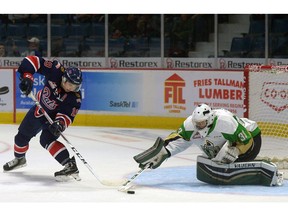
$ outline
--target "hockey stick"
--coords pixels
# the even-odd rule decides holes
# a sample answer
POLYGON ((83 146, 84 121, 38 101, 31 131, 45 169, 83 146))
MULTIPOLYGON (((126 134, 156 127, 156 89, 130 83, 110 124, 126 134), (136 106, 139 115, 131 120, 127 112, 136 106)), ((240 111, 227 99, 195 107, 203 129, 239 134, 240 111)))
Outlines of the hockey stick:
MULTIPOLYGON (((60 135, 66 142, 78 157, 84 164, 94 176, 102 185, 108 186, 112 186, 111 184, 107 183, 106 183, 97 176, 90 165, 88 163, 77 150, 69 141, 63 134, 60 130, 60 135)), ((53 122, 53 121, 49 115, 42 107, 39 102, 31 92, 28 96, 29 97, 34 101, 36 105, 44 115, 51 125, 53 122)))
POLYGON ((126 192, 134 185, 130 184, 146 170, 150 167, 151 164, 145 164, 147 165, 143 168, 142 168, 129 179, 118 189, 118 191, 125 192, 126 192))

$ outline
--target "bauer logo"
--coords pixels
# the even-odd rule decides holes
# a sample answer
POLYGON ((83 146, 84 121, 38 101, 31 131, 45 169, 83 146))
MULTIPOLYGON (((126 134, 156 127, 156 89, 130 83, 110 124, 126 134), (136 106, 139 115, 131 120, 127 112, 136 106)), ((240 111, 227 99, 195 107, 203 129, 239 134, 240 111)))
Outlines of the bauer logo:
POLYGON ((174 74, 165 80, 164 87, 164 108, 166 111, 167 109, 169 113, 181 113, 181 111, 185 111, 186 109, 185 105, 184 107, 186 101, 183 98, 183 89, 185 86, 185 82, 179 75, 175 74, 174 74))
POLYGON ((260 97, 262 102, 274 110, 279 113, 279 112, 283 111, 288 108, 288 83, 276 82, 264 82, 262 88, 261 97, 260 97))

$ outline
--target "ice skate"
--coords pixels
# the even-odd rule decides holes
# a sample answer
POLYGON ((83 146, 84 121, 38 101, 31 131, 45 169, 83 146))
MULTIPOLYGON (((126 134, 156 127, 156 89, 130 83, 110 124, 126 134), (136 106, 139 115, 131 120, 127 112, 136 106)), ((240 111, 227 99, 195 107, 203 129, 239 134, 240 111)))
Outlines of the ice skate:
POLYGON ((61 170, 57 172, 56 171, 54 175, 56 179, 56 181, 61 181, 61 182, 70 180, 72 176, 76 181, 80 181, 82 179, 79 176, 79 171, 77 167, 75 157, 73 156, 67 164, 66 163, 64 169, 61 170))
POLYGON ((3 166, 3 170, 5 171, 9 171, 14 170, 19 168, 24 167, 27 165, 26 160, 26 158, 24 157, 20 157, 22 158, 15 158, 12 160, 8 162, 4 165, 3 166))

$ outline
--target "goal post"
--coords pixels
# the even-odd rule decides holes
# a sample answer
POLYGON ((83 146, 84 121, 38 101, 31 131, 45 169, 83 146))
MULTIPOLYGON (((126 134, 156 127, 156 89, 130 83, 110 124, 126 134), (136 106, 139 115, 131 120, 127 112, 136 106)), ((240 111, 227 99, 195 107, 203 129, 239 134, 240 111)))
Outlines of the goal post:
POLYGON ((259 156, 266 156, 270 158, 284 158, 288 157, 288 65, 281 66, 263 65, 262 66, 256 65, 248 65, 244 68, 245 90, 244 106, 246 107, 245 116, 257 122, 262 132, 263 146, 259 156))

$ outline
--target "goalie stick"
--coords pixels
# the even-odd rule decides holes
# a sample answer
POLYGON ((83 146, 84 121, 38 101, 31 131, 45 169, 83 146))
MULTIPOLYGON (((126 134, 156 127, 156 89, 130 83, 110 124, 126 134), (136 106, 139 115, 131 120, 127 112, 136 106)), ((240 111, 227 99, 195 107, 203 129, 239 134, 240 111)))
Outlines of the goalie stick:
MULTIPOLYGON (((78 151, 69 141, 63 134, 60 130, 60 136, 63 138, 73 151, 83 163, 89 170, 94 176, 98 181, 100 183, 103 185, 108 186, 112 186, 111 184, 107 183, 99 178, 95 173, 92 168, 88 163, 78 151)), ((51 125, 53 122, 53 121, 49 115, 42 107, 39 102, 35 97, 32 92, 27 96, 29 97, 33 100, 40 110, 44 115, 51 125)))
POLYGON ((118 189, 118 191, 125 192, 126 192, 133 186, 132 183, 136 178, 137 178, 146 170, 152 165, 150 164, 145 164, 147 165, 143 168, 142 168, 129 179, 118 189))

